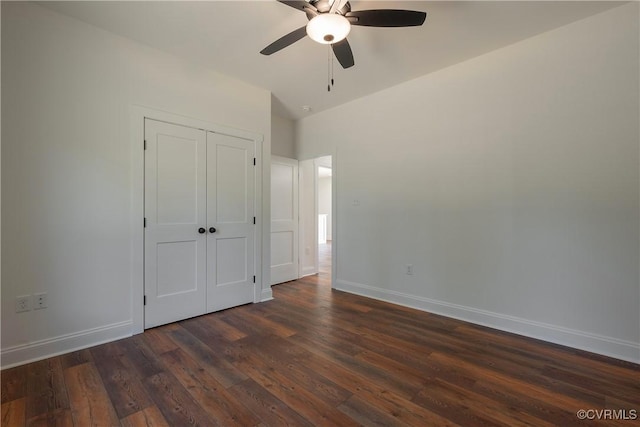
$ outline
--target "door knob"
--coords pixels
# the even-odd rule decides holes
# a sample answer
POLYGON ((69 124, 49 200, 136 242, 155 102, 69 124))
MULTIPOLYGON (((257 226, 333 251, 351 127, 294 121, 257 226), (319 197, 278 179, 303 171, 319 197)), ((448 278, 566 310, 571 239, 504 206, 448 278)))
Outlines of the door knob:
POLYGON ((210 227, 209 230, 210 233, 214 233, 216 232, 216 228, 212 227, 210 227))
POLYGON ((201 227, 198 230, 198 231, 200 234, 204 234, 206 231, 206 229, 201 227))

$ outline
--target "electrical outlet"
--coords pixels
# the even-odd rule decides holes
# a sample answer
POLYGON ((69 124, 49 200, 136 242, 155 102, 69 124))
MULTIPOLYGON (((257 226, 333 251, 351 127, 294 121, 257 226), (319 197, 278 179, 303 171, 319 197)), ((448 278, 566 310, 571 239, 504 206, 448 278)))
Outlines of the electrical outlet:
POLYGON ((413 275, 413 265, 411 264, 407 264, 405 267, 405 271, 406 275, 413 275))
POLYGON ((16 297, 16 305, 15 309, 16 313, 30 311, 31 309, 31 303, 30 305, 31 297, 28 295, 24 296, 20 296, 16 297))
POLYGON ((47 307, 47 294, 45 293, 36 293, 38 294, 34 294, 33 305, 35 310, 39 309, 43 309, 47 307))

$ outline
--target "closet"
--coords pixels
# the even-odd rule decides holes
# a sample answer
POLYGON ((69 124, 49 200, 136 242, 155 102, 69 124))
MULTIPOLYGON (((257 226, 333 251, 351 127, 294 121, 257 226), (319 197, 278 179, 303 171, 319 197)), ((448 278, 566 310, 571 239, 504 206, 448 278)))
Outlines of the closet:
POLYGON ((183 126, 145 118, 144 195, 144 327, 148 328, 254 301, 255 274, 254 270, 255 222, 255 142, 242 137, 183 126))

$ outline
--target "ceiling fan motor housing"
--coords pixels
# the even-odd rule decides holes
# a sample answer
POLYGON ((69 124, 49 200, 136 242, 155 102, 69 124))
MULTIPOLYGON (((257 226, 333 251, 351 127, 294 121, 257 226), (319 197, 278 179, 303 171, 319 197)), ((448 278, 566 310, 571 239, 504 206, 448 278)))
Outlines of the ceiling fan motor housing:
MULTIPOLYGON (((327 0, 316 0, 309 3, 316 8, 319 13, 326 13, 330 11, 331 7, 331 3, 327 0)), ((346 2, 341 8, 336 11, 343 16, 351 10, 351 6, 349 2, 346 2)), ((336 0, 334 1, 340 1, 336 0)))

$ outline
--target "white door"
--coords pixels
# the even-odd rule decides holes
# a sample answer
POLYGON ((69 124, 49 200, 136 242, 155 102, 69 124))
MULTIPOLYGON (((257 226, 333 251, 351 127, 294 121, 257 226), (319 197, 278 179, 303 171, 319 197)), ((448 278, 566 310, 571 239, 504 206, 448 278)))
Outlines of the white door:
POLYGON ((271 285, 298 279, 298 161, 282 157, 272 156, 271 161, 271 285))
POLYGON ((207 185, 207 224, 208 231, 207 242, 207 312, 215 311, 254 301, 255 272, 254 259, 255 226, 254 201, 255 149, 253 141, 219 133, 207 132, 207 160, 208 164, 207 185))
POLYGON ((206 254, 207 236, 198 231, 206 226, 206 132, 199 130, 145 119, 145 223, 145 329, 205 313, 206 289, 206 254))
POLYGON ((145 329, 254 301, 255 278, 254 273, 255 245, 254 192, 255 188, 254 141, 147 119, 145 123, 145 294, 145 329))

